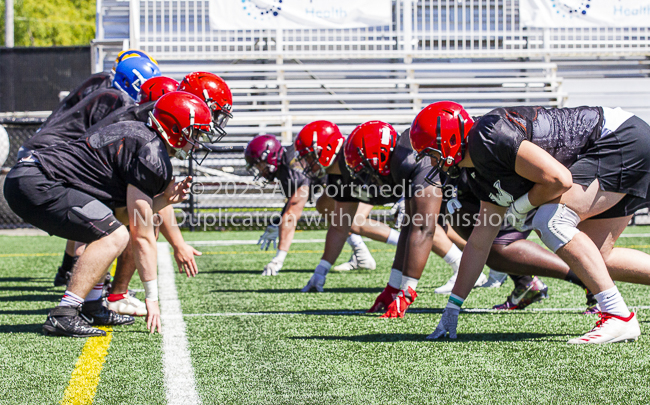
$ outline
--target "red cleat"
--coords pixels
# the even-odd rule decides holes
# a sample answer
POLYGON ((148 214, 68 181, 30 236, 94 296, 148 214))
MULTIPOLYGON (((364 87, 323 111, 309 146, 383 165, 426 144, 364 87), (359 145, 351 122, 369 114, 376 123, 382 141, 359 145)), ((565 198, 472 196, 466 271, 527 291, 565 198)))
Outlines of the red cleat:
POLYGON ((395 299, 400 290, 391 286, 387 284, 385 288, 376 299, 373 305, 366 313, 384 312, 389 306, 395 299))
POLYGON ((404 291, 400 290, 393 302, 391 302, 385 314, 384 314, 379 318, 404 318, 405 313, 409 305, 414 301, 418 294, 410 287, 408 287, 408 291, 411 296, 410 299, 406 297, 404 291))

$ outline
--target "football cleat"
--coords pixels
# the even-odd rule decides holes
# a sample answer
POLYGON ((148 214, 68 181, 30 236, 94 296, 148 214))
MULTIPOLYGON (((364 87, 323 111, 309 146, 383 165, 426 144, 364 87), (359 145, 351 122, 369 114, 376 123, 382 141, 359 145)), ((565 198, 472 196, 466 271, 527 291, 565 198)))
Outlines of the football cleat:
POLYGON ((534 276, 532 281, 522 288, 515 288, 503 304, 495 305, 492 309, 499 310, 510 310, 523 309, 532 304, 548 297, 548 288, 538 277, 534 276))
POLYGON ((92 301, 85 301, 82 305, 81 312, 81 316, 87 320, 90 325, 129 325, 134 323, 135 321, 133 317, 129 315, 121 315, 112 310, 107 309, 103 304, 102 300, 96 300, 92 301))
POLYGON ((69 306, 57 306, 49 312, 42 329, 44 335, 78 337, 86 337, 105 336, 106 332, 96 328, 91 327, 87 320, 80 316, 80 308, 69 306))
POLYGON ((54 285, 55 287, 67 285, 71 277, 72 273, 71 271, 67 271, 65 270, 61 267, 60 266, 54 279, 54 285))
POLYGON ((326 276, 316 273, 314 273, 310 279, 307 285, 301 289, 301 292, 322 292, 324 291, 323 287, 326 280, 326 276))
POLYGON ((486 282, 479 287, 486 288, 497 288, 501 286, 506 281, 507 277, 507 273, 500 272, 490 269, 488 278, 486 282))
POLYGON ((391 286, 387 284, 387 285, 384 289, 376 299, 373 305, 366 313, 384 312, 388 307, 395 299, 400 290, 391 286))
POLYGON ((641 334, 639 324, 636 315, 632 312, 629 316, 625 318, 621 316, 600 312, 600 318, 592 330, 581 337, 572 339, 567 342, 570 344, 594 344, 636 341, 641 334))
POLYGON ((385 314, 379 317, 382 318, 404 318, 405 313, 409 306, 417 297, 417 293, 410 287, 408 287, 408 291, 411 297, 410 298, 406 297, 404 290, 400 290, 396 297, 394 301, 390 303, 385 314))
POLYGON ((147 316, 147 311, 146 306, 143 302, 127 293, 122 296, 125 298, 115 301, 107 301, 107 308, 111 311, 113 311, 120 315, 141 316, 147 316))
POLYGON ((376 262, 372 256, 368 248, 364 244, 363 246, 354 250, 351 256, 349 261, 333 268, 332 270, 337 271, 348 271, 357 269, 361 269, 372 270, 376 269, 376 262))
POLYGON ((593 294, 587 289, 585 289, 586 296, 587 300, 587 306, 583 314, 586 315, 596 314, 600 313, 600 308, 598 302, 595 298, 593 294))
MULTIPOLYGON (((435 289, 434 292, 438 294, 450 294, 452 291, 455 284, 457 278, 458 272, 455 272, 445 284, 435 289)), ((487 281, 487 277, 481 272, 478 278, 475 283, 474 287, 480 287, 484 285, 487 281)))

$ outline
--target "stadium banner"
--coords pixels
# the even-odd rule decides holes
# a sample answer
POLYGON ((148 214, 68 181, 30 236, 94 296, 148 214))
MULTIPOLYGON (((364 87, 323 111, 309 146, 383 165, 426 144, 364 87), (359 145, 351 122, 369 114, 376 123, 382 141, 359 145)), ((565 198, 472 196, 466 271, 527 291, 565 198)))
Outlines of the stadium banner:
POLYGON ((212 30, 269 29, 311 29, 322 28, 339 29, 383 26, 392 24, 392 0, 209 0, 209 19, 212 30))
POLYGON ((557 28, 574 27, 580 28, 593 27, 650 27, 650 0, 520 0, 520 9, 519 7, 521 25, 525 27, 557 28))

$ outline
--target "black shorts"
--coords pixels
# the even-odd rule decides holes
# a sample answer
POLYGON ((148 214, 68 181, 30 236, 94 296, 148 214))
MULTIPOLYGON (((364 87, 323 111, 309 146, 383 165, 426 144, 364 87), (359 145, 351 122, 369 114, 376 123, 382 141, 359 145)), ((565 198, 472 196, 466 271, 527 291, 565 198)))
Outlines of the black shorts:
POLYGON ((588 187, 595 179, 599 180, 600 188, 605 191, 627 194, 618 204, 601 214, 591 218, 612 218, 632 215, 636 210, 650 206, 650 126, 640 118, 633 116, 627 120, 616 130, 596 140, 592 146, 569 168, 573 177, 573 182, 588 187))
POLYGON ((19 216, 27 222, 53 235, 67 239, 85 243, 90 243, 100 239, 110 234, 123 224, 114 217, 112 211, 104 204, 87 194, 47 178, 40 165, 32 162, 20 162, 7 175, 4 186, 4 195, 11 209, 19 216))

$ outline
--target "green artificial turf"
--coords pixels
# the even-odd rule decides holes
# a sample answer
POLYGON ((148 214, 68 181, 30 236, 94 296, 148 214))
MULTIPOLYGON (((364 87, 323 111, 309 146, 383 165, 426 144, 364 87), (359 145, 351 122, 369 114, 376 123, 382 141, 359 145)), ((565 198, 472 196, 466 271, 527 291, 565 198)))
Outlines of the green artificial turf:
MULTIPOLYGON (((435 329, 447 298, 433 293, 452 273, 442 260, 432 255, 418 287, 419 296, 404 319, 386 320, 364 313, 387 282, 395 247, 368 241, 377 263, 377 271, 330 272, 323 294, 299 294, 320 258, 324 243, 294 244, 278 277, 260 277, 263 266, 275 255, 273 251, 261 252, 256 245, 200 246, 205 255, 197 259, 201 273, 194 279, 176 276, 176 285, 187 328, 186 332, 198 391, 204 404, 560 404, 650 403, 650 310, 638 311, 643 336, 635 343, 581 347, 567 346, 566 341, 589 330, 598 318, 570 310, 543 312, 530 310, 501 313, 464 313, 460 316, 458 340, 426 341, 425 337, 435 329)), ((64 247, 64 240, 46 237, 0 237, 0 404, 42 404, 59 403, 86 339, 44 337, 39 332, 48 309, 56 305, 64 289, 50 286, 64 247), (6 254, 39 253, 46 256, 6 256, 6 254)), ((94 404, 166 404, 162 367, 162 336, 148 334, 141 318, 133 326, 115 327, 94 404)), ((551 297, 530 308, 584 308, 584 291, 566 282, 545 278, 551 297)), ((487 308, 504 301, 512 288, 511 280, 499 289, 474 289, 463 308, 487 308)), ((262 232, 185 232, 186 240, 256 240, 262 232)), ((650 287, 617 283, 629 306, 650 306, 650 287)), ((650 253, 650 238, 621 238, 618 246, 633 246, 650 253)), ((324 239, 325 231, 297 232, 296 239, 324 239)), ((649 227, 630 227, 626 233, 650 233, 649 227)), ((336 264, 346 261, 351 251, 346 247, 336 264)))

